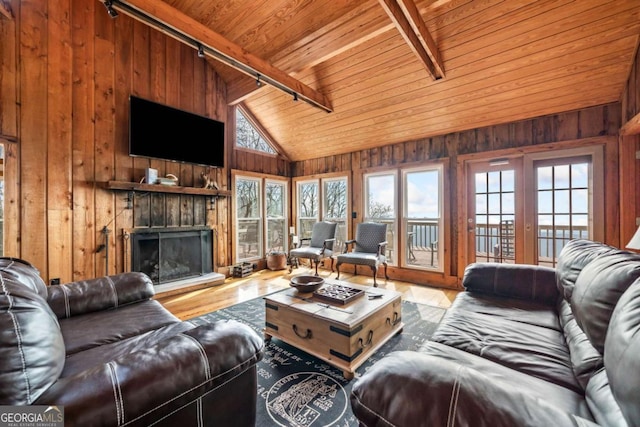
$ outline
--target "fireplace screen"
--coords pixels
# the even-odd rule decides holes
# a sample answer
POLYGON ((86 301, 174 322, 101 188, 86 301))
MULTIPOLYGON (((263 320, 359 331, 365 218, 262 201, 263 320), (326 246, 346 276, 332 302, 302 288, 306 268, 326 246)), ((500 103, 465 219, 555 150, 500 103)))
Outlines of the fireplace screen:
POLYGON ((212 229, 191 229, 187 230, 165 229, 154 229, 149 231, 139 231, 132 233, 132 270, 142 272, 148 275, 155 284, 159 284, 203 275, 212 272, 212 229))

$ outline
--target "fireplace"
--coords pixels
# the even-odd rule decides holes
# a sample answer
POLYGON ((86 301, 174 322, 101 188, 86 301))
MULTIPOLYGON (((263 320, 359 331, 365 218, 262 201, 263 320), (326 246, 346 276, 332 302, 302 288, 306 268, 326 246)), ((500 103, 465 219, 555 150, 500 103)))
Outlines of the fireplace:
POLYGON ((207 227, 191 227, 189 228, 153 228, 135 231, 131 233, 132 251, 132 271, 138 271, 147 274, 156 285, 204 275, 212 272, 213 249, 212 244, 212 229, 207 227))

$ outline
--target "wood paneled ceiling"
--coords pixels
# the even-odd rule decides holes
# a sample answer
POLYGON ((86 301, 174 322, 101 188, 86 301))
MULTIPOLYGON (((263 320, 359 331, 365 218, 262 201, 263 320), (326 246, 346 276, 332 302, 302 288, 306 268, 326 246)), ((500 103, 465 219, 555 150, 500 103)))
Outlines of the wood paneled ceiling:
POLYGON ((245 50, 298 80, 326 97, 334 112, 327 113, 267 85, 258 88, 254 79, 209 58, 227 84, 229 103, 242 102, 292 160, 303 160, 369 148, 618 101, 625 86, 640 34, 640 0, 597 1, 593 0, 413 0, 440 56, 445 77, 434 79, 391 19, 384 4, 390 0, 163 0, 179 13, 189 16, 245 50))

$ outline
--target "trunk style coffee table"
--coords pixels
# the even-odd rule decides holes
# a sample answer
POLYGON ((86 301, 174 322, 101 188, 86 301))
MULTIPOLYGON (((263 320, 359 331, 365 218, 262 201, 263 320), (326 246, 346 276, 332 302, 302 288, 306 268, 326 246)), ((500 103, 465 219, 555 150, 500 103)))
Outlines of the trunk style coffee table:
POLYGON ((338 281, 326 281, 324 286, 339 285, 362 291, 360 296, 345 304, 330 302, 325 299, 321 299, 311 293, 300 293, 294 288, 264 297, 266 316, 264 334, 267 341, 275 337, 296 347, 342 370, 345 378, 352 379, 356 370, 365 360, 394 335, 402 331, 404 325, 401 320, 401 294, 390 290, 360 286, 338 281))

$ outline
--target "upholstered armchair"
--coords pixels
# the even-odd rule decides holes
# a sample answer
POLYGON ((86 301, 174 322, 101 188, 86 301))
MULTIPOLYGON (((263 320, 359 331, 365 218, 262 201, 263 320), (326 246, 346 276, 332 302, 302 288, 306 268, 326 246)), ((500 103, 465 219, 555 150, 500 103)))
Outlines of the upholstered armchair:
POLYGON ((385 254, 387 243, 386 238, 387 224, 381 223, 359 223, 356 229, 356 239, 345 241, 345 251, 337 256, 337 262, 336 267, 338 280, 340 272, 340 264, 355 264, 354 274, 357 274, 357 265, 363 265, 368 266, 372 269, 374 282, 374 287, 377 287, 376 277, 379 265, 383 263, 385 270, 385 278, 388 279, 387 270, 387 263, 385 254))
MULTIPOLYGON (((326 258, 331 258, 331 271, 333 271, 333 248, 338 224, 329 222, 323 221, 315 223, 312 229, 312 234, 310 238, 301 239, 300 243, 301 247, 290 250, 290 258, 304 258, 312 260, 315 264, 315 274, 318 275, 318 265, 320 261, 326 258), (308 246, 302 246, 304 242, 308 242, 308 246)), ((293 269, 291 265, 290 271, 293 269)))

